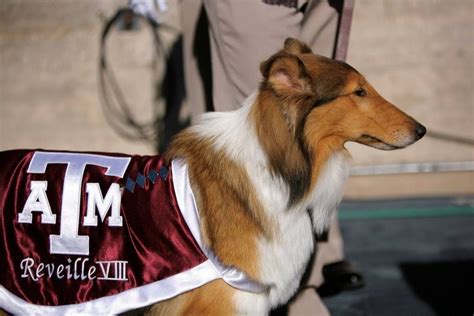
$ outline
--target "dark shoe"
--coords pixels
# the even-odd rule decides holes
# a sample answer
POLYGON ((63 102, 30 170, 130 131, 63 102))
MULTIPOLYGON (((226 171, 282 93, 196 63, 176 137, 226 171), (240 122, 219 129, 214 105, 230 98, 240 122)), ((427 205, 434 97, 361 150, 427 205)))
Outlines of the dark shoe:
POLYGON ((324 282, 317 290, 318 294, 323 297, 334 295, 347 290, 352 290, 361 288, 365 286, 365 283, 362 275, 357 269, 353 267, 351 263, 347 261, 341 261, 333 263, 323 266, 322 273, 324 278, 324 282))

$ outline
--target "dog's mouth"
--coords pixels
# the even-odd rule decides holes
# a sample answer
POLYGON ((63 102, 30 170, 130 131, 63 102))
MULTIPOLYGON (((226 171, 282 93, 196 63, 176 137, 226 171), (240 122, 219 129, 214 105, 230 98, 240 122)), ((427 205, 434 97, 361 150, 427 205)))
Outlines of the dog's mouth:
POLYGON ((385 142, 378 138, 368 135, 363 135, 358 139, 357 138, 356 142, 381 150, 394 150, 403 148, 406 146, 399 146, 385 142))

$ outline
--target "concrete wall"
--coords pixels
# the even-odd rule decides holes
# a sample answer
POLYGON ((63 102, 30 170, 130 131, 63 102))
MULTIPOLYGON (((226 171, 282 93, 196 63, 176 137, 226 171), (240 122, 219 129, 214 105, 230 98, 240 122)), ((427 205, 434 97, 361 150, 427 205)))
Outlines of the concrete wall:
MULTIPOLYGON (((37 148, 124 152, 131 153, 154 153, 154 144, 137 141, 128 141, 118 136, 107 123, 99 101, 98 84, 98 61, 100 36, 105 20, 113 15, 117 9, 128 1, 106 0, 59 0, 6 0, 0 2, 0 47, 1 61, 0 84, 1 89, 0 108, 0 149, 19 148, 37 148)), ((154 94, 151 73, 153 45, 151 33, 145 26, 138 32, 111 32, 109 44, 111 62, 128 101, 135 108, 134 114, 143 121, 154 112, 154 94)), ((177 11, 172 11, 170 17, 170 23, 179 25, 177 11)))
MULTIPOLYGON (((99 102, 97 76, 99 35, 105 19, 126 1, 64 0, 1 0, 0 5, 0 150, 15 148, 36 148, 107 151, 148 154, 154 152, 154 145, 144 142, 128 141, 118 136, 107 123, 99 102)), ((348 61, 365 75, 381 94, 426 125, 428 129, 474 139, 474 63, 474 2, 470 0, 413 0, 381 1, 357 0, 350 43, 348 61)), ((141 119, 147 118, 155 109, 150 68, 153 59, 150 33, 145 28, 138 32, 112 34, 110 45, 118 49, 110 57, 119 70, 118 77, 124 88, 128 99, 141 119)), ((373 197, 410 195, 474 193, 474 174, 467 173, 363 177, 353 177, 346 192, 349 197, 373 197)), ((427 138, 407 149, 395 152, 384 152, 357 145, 349 145, 356 165, 391 163, 453 161, 474 161, 474 147, 427 138)), ((179 25, 178 14, 174 9, 167 18, 170 23, 179 25)), ((166 34, 168 39, 177 34, 166 34)))
MULTIPOLYGON (((349 50, 348 61, 363 73, 382 95, 416 118, 431 130, 474 139, 474 134, 474 18, 474 2, 469 0, 439 1, 430 0, 382 1, 371 1, 357 0, 349 50)), ((416 161, 461 160, 472 160, 474 156, 474 147, 442 142, 428 138, 411 148, 393 153, 364 150, 364 154, 357 155, 357 162, 364 163, 416 161)))
MULTIPOLYGON (((429 130, 474 139, 474 2, 469 0, 438 1, 433 0, 372 1, 368 0, 356 0, 353 24, 349 49, 348 61, 366 76, 366 77, 383 96, 413 116, 426 126, 429 130)), ((350 181, 346 196, 355 197, 411 196, 416 195, 474 193, 474 173, 459 173, 392 176, 354 177, 350 181)), ((355 165, 365 165, 387 163, 456 161, 474 161, 474 147, 432 138, 428 135, 425 139, 409 148, 394 152, 384 152, 357 145, 348 146, 353 156, 355 165)))

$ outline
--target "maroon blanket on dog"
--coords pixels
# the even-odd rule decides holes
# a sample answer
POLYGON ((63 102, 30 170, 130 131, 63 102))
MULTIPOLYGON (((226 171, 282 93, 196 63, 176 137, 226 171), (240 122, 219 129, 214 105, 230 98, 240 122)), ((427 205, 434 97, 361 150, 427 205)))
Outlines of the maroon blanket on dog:
POLYGON ((203 276, 199 269, 208 259, 193 236, 181 213, 173 186, 173 175, 171 166, 165 165, 162 156, 129 156, 117 154, 99 154, 16 150, 0 153, 0 234, 1 238, 0 257, 0 306, 13 313, 47 311, 35 307, 65 305, 57 313, 88 311, 114 313, 143 306, 178 294, 215 279, 216 275, 203 276), (116 295, 129 291, 128 296, 121 297, 116 295), (88 302, 100 302, 90 306, 88 302), (80 304, 74 308, 69 304, 80 304), (109 300, 99 300, 109 296, 109 300))

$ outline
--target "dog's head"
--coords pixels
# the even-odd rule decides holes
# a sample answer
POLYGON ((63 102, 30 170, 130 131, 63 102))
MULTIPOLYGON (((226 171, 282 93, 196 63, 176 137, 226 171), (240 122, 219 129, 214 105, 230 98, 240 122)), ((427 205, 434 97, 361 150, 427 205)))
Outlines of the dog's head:
POLYGON ((285 42, 283 50, 274 55, 261 64, 261 69, 264 79, 263 86, 271 90, 281 101, 282 112, 290 127, 295 131, 299 129, 304 133, 304 140, 310 144, 315 139, 332 138, 335 143, 344 143, 348 141, 355 141, 378 149, 389 150, 403 148, 422 138, 427 130, 415 120, 381 97, 362 75, 348 64, 313 54, 307 46, 297 40, 289 38, 285 42))
POLYGON ((343 150, 346 142, 353 141, 384 150, 391 150, 405 147, 422 138, 426 132, 425 128, 415 120, 381 97, 377 92, 358 71, 345 63, 313 54, 307 46, 297 40, 289 38, 285 42, 283 49, 261 64, 261 71, 264 78, 260 87, 258 106, 255 112, 257 130, 261 142, 267 153, 274 170, 291 182, 296 179, 300 188, 306 181, 302 175, 312 169, 313 173, 318 160, 337 150, 343 150))

